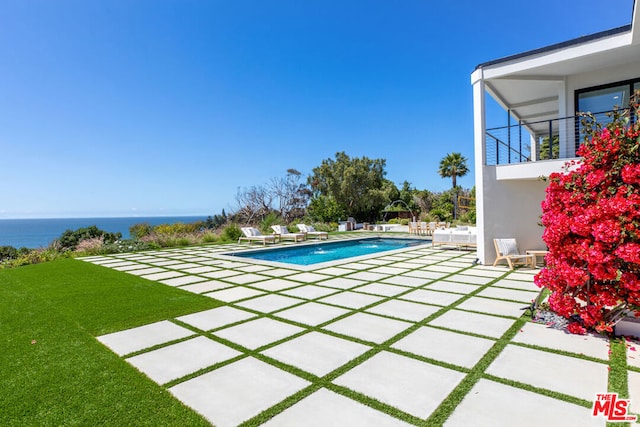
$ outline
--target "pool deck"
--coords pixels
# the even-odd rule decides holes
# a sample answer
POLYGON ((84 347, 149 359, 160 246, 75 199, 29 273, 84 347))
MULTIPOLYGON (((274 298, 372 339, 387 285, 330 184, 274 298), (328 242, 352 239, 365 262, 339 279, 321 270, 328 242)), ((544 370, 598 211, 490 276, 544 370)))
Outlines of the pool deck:
MULTIPOLYGON (((605 426, 603 416, 593 417, 591 407, 597 393, 607 393, 609 370, 609 342, 599 336, 575 336, 522 319, 523 309, 539 294, 533 282, 535 270, 475 265, 475 252, 425 247, 403 249, 313 266, 286 265, 219 255, 249 245, 213 245, 139 253, 89 257, 85 261, 220 300, 221 307, 97 337, 106 346, 217 426, 256 425, 283 426, 391 426, 414 425, 480 426, 605 426)), ((627 342, 627 380, 632 413, 640 413, 640 347, 636 341, 627 342)), ((361 235, 357 233, 343 233, 329 241, 361 235)))

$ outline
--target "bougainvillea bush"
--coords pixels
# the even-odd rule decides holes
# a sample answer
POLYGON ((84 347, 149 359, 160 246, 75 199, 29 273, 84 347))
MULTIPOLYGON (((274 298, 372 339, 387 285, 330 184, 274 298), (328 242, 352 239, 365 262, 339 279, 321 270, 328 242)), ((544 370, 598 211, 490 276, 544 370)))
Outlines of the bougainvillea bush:
POLYGON ((630 311, 640 310, 640 124, 632 119, 638 116, 638 97, 636 93, 629 110, 618 110, 612 114, 610 123, 602 126, 591 117, 583 121, 584 140, 577 153, 581 160, 568 163, 564 172, 551 174, 542 207, 543 239, 548 246, 547 265, 535 278, 535 283, 550 290, 549 305, 554 312, 571 320, 567 330, 573 333, 584 333, 591 328, 599 332, 611 332, 613 325, 630 311))

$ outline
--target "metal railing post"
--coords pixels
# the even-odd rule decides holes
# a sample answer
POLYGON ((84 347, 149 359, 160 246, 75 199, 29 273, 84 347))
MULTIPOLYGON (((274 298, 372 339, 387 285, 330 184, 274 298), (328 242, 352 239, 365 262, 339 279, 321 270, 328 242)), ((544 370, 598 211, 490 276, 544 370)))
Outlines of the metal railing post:
POLYGON ((518 124, 519 130, 519 151, 520 157, 519 161, 522 162, 522 120, 519 120, 518 124))
POLYGON ((549 120, 549 145, 549 159, 553 159, 553 153, 552 155, 553 149, 553 141, 552 137, 553 125, 553 121, 551 120, 549 120))
POLYGON ((511 119, 510 110, 507 111, 508 119, 508 131, 507 152, 507 163, 510 164, 511 162, 511 119))

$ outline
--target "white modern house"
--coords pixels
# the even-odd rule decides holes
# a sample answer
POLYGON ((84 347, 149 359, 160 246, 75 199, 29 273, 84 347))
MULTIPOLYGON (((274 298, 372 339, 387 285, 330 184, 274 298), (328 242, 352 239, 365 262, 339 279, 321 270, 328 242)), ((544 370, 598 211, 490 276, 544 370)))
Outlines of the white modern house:
POLYGON ((539 178, 562 169, 566 161, 575 158, 576 149, 580 143, 580 121, 576 113, 590 111, 606 121, 605 112, 628 106, 630 94, 640 88, 640 20, 638 3, 634 2, 632 24, 478 65, 471 76, 474 104, 474 132, 478 241, 478 256, 481 263, 490 265, 496 259, 493 238, 516 237, 521 250, 546 248, 541 238, 543 230, 538 224, 541 213, 540 203, 545 197, 546 182, 539 178), (488 96, 504 109, 505 127, 487 128, 486 121, 488 96))

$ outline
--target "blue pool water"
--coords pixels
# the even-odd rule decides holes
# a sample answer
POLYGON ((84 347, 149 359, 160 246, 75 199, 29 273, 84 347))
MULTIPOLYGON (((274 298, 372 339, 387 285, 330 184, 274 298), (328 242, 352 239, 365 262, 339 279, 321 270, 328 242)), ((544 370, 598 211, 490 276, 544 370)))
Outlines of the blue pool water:
POLYGON ((354 240, 330 243, 320 243, 313 245, 307 245, 296 247, 291 246, 282 248, 236 253, 235 256, 269 261, 273 261, 301 265, 309 265, 318 263, 338 260, 381 252, 404 248, 429 243, 423 240, 413 239, 374 238, 368 239, 354 240))

